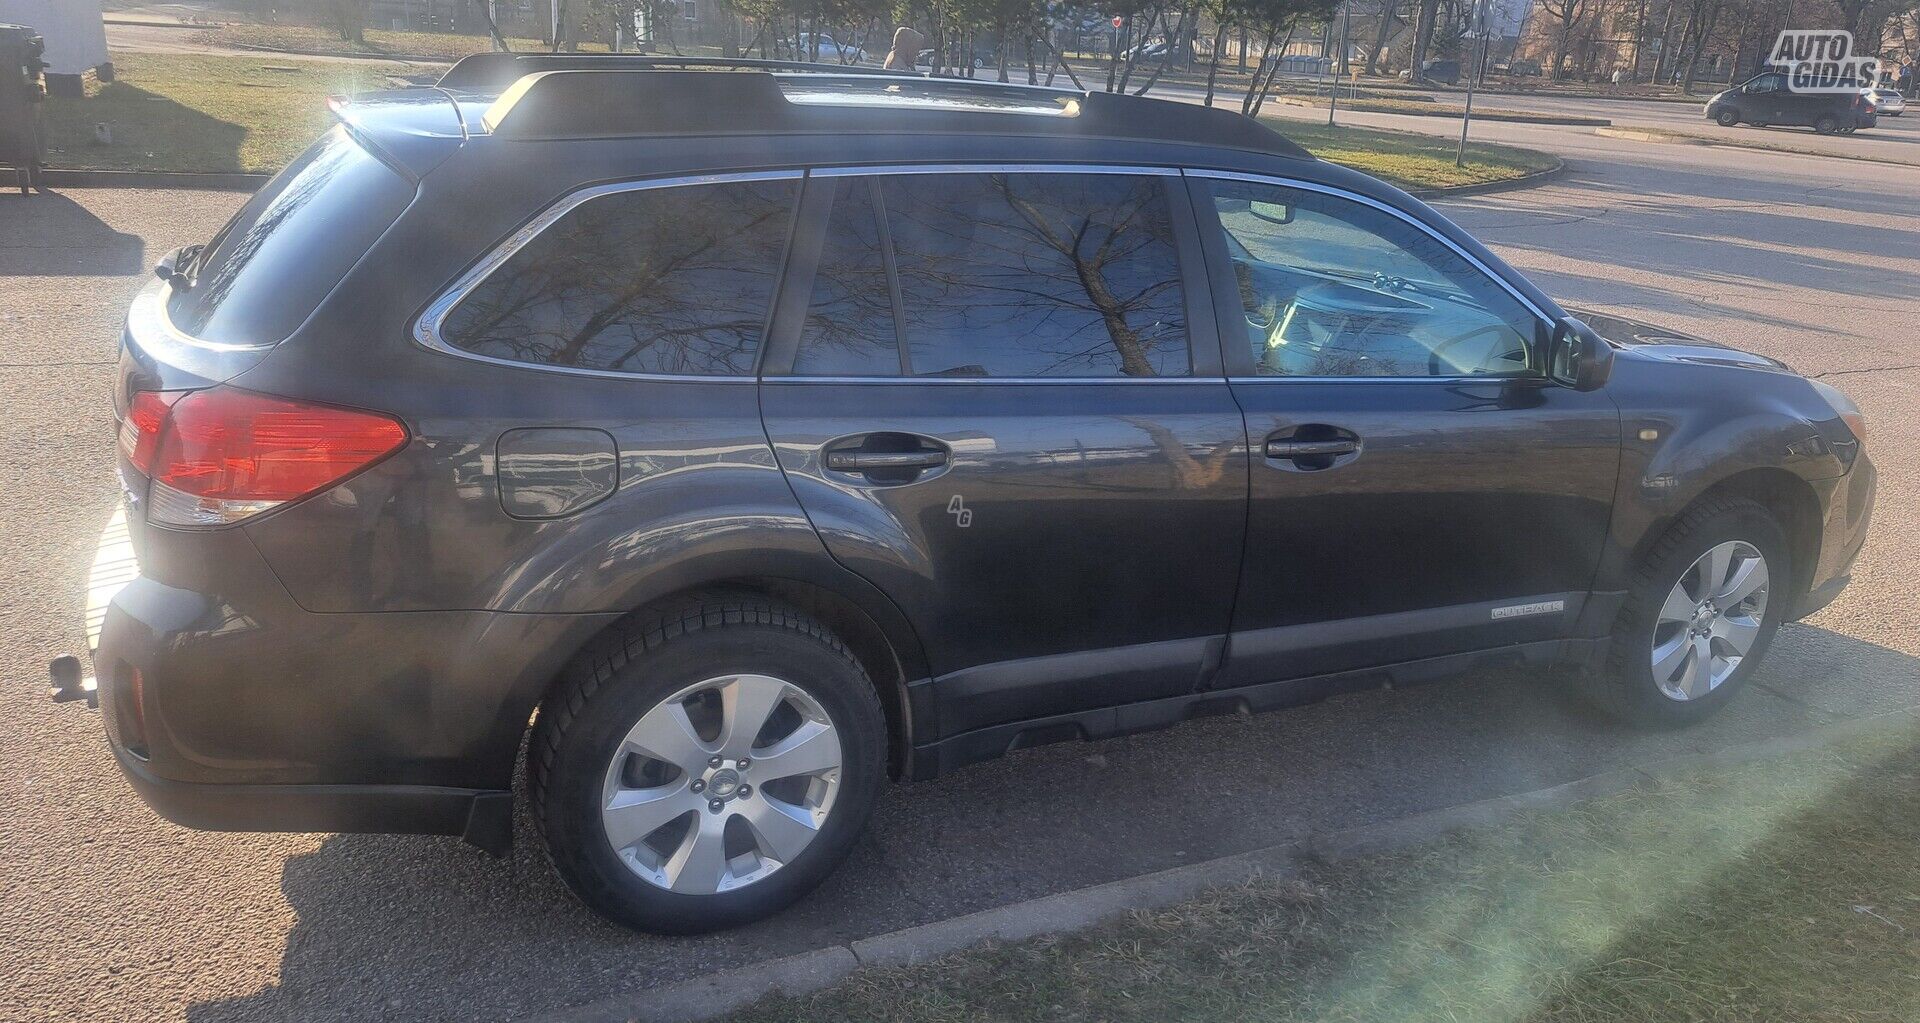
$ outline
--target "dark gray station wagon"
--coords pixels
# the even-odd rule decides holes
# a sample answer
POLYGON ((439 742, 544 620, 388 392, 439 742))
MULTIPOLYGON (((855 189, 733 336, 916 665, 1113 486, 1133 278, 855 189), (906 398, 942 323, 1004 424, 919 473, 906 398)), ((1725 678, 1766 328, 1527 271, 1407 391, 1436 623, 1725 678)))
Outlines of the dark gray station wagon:
POLYGON ((448 832, 495 851, 508 844, 516 757, 526 743, 531 804, 557 869, 588 905, 636 927, 682 932, 742 923, 799 898, 843 857, 886 779, 925 777, 1028 745, 1163 727, 1199 713, 1266 708, 1503 661, 1558 668, 1631 719, 1675 725, 1713 712, 1752 674, 1779 623, 1822 607, 1847 584, 1875 491, 1860 412, 1839 392, 1766 359, 1625 321, 1572 317, 1454 224, 1392 186, 1321 161, 1238 114, 1122 96, 739 64, 499 55, 463 61, 436 87, 337 100, 338 124, 207 243, 171 254, 128 315, 116 389, 125 508, 103 542, 90 654, 114 755, 146 801, 196 828, 448 832))

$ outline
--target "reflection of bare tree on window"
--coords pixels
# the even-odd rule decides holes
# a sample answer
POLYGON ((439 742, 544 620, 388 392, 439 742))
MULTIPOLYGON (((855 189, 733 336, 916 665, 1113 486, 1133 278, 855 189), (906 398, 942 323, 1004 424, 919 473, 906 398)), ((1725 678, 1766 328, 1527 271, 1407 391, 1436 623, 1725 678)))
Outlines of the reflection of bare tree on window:
POLYGON ((1127 314, 1175 283, 1170 280, 1157 281, 1124 300, 1116 295, 1103 275, 1110 260, 1131 255, 1150 239, 1144 229, 1135 233, 1130 245, 1118 245, 1141 214, 1145 197, 1153 194, 1148 188, 1136 188, 1132 203, 1116 209, 1110 223, 1097 223, 1092 213, 1043 208, 1036 201, 1016 195, 1007 178, 999 177, 993 182, 1008 203, 1036 234, 1067 261, 1094 309, 1099 313, 1114 349, 1120 354, 1123 373, 1130 376, 1155 376, 1140 336, 1127 322, 1127 314), (1057 226, 1049 221, 1050 215, 1065 222, 1057 226))
POLYGON ((1106 371, 1141 377, 1186 370, 1186 342, 1181 295, 1166 208, 1158 182, 1145 178, 1091 175, 989 175, 891 180, 886 187, 910 345, 951 361, 963 356, 1005 372, 1009 364, 1035 376, 1106 371))
POLYGON ((746 372, 758 347, 793 196, 789 181, 635 191, 592 200, 528 244, 496 271, 449 316, 445 330, 448 342, 477 352, 521 360, 601 369, 712 374, 746 372))

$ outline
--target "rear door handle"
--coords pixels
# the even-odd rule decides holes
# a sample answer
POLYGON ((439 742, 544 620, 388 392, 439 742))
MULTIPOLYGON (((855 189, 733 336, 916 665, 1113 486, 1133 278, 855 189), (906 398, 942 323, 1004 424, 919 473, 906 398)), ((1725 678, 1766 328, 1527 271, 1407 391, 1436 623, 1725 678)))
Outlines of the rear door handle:
POLYGON ((1353 454, 1359 450, 1359 442, 1353 439, 1307 440, 1274 439, 1266 441, 1266 457, 1278 459, 1292 459, 1315 456, 1335 456, 1353 454))
POLYGON ((826 453, 826 464, 829 469, 848 472, 864 472, 876 469, 922 469, 938 467, 947 463, 948 453, 943 450, 923 450, 903 452, 876 452, 856 450, 833 450, 826 453))

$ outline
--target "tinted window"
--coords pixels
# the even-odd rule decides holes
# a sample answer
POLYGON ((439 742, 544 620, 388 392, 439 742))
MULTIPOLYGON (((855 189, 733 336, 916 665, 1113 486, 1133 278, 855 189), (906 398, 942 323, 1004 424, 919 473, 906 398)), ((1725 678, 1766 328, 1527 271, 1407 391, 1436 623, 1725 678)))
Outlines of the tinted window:
POLYGON ((1442 241, 1393 215, 1364 204, 1316 192, 1243 182, 1212 182, 1211 187, 1245 311, 1245 337, 1260 375, 1409 377, 1524 374, 1534 372, 1533 353, 1538 319, 1499 285, 1442 241))
POLYGON ((611 193, 585 201, 553 223, 487 276, 445 319, 440 336, 449 345, 491 357, 591 370, 709 375, 751 374, 784 249, 798 181, 777 180, 650 188, 611 193))
POLYGON ((835 195, 794 368, 796 375, 899 375, 902 371, 891 290, 873 200, 874 182, 863 178, 820 179, 815 187, 832 187, 835 195))
POLYGON ((1190 373, 1183 299, 1166 200, 1159 179, 1148 176, 1077 174, 894 175, 882 179, 881 195, 895 256, 909 368, 914 375, 1020 377, 1178 376, 1190 373))
POLYGON ((167 311, 176 326, 188 334, 224 344, 267 344, 283 340, 299 327, 414 197, 414 186, 358 145, 337 126, 251 198, 206 249, 195 267, 192 286, 172 293, 167 311))

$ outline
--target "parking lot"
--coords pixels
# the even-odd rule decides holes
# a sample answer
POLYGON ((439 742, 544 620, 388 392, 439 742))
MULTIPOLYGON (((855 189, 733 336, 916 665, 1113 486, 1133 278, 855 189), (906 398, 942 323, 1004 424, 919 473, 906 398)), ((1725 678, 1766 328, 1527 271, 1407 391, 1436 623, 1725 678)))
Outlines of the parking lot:
POLYGON ((237 194, 103 190, 0 200, 0 387, 7 486, 0 489, 0 519, 13 531, 0 556, 0 822, 0 1019, 478 1020, 534 1015, 744 963, 1350 826, 1576 779, 1600 770, 1790 733, 1837 720, 1920 704, 1920 519, 1913 512, 1920 471, 1920 230, 1920 180, 1872 163, 1604 139, 1574 130, 1507 125, 1499 138, 1563 153, 1571 173, 1546 187, 1445 203, 1442 208, 1566 304, 1643 317, 1771 355, 1844 388, 1866 410, 1881 480, 1878 518, 1853 586, 1833 608, 1782 631, 1763 673, 1726 713, 1694 731, 1622 733, 1564 697, 1549 678, 1491 674, 1428 687, 1358 694, 1298 710, 1248 719, 1215 719, 1106 743, 1044 747, 888 793, 853 860, 798 907, 758 927, 696 939, 640 937, 599 921, 567 896, 524 825, 512 856, 497 861, 452 839, 215 834, 184 831, 147 811, 114 770, 95 714, 45 701, 46 660, 82 650, 79 613, 95 538, 117 498, 108 387, 117 321, 150 264, 171 246, 206 239, 242 199, 237 194))

